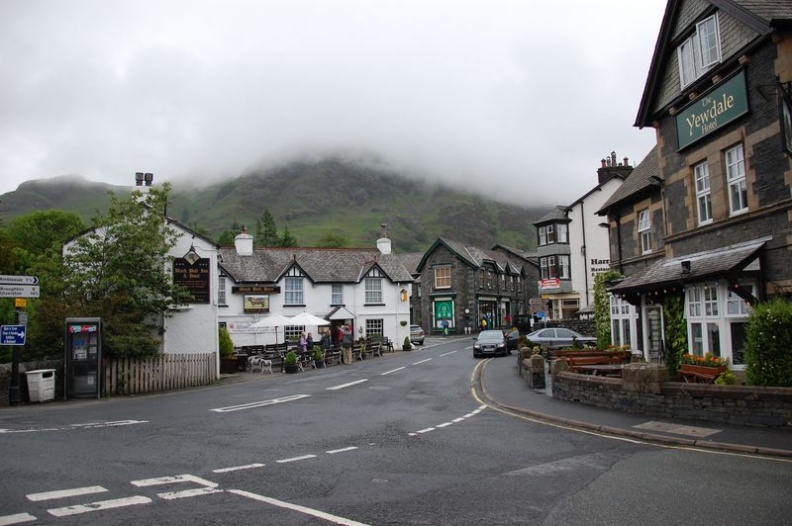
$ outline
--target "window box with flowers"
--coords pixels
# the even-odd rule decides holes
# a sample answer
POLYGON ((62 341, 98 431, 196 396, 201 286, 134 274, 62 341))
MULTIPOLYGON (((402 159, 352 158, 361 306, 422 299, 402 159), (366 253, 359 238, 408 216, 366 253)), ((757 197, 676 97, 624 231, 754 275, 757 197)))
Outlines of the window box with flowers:
POLYGON ((728 371, 728 364, 727 359, 716 357, 710 353, 707 353, 703 356, 688 354, 683 354, 678 372, 681 381, 689 383, 714 383, 715 379, 721 374, 728 371))

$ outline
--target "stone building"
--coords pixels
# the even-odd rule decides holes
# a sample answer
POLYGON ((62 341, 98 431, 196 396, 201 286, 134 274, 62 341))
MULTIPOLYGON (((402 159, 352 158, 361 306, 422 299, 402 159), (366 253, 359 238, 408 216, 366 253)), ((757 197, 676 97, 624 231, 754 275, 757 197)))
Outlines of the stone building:
POLYGON ((752 303, 772 296, 792 294, 792 64, 792 3, 773 0, 670 0, 666 7, 635 125, 655 128, 657 175, 645 173, 644 189, 623 200, 606 204, 600 211, 607 215, 611 236, 612 267, 624 269, 627 277, 609 291, 639 309, 642 346, 662 353, 667 329, 681 321, 687 330, 688 351, 699 355, 709 352, 728 359, 735 368, 742 367, 746 322, 752 303))

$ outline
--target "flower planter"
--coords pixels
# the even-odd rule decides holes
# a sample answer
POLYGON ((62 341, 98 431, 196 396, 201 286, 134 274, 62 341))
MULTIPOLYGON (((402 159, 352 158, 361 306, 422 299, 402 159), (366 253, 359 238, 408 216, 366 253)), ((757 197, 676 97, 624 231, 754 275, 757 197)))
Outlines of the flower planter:
POLYGON ((325 367, 325 360, 314 360, 315 368, 319 369, 325 367))
POLYGON ((294 374, 298 372, 299 372, 299 365, 284 365, 284 369, 285 373, 290 374, 294 374))
POLYGON ((679 375, 682 381, 690 383, 713 383, 717 376, 728 370, 728 366, 711 367, 687 364, 681 364, 679 370, 679 375))
POLYGON ((220 359, 220 374, 235 374, 238 370, 238 365, 236 357, 225 357, 220 359))

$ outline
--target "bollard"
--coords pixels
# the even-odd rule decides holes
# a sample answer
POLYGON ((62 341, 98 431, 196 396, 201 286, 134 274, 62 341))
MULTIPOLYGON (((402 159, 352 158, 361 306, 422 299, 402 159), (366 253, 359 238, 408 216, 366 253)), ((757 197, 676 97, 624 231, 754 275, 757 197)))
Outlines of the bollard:
POLYGON ((531 371, 531 386, 535 389, 543 389, 546 387, 545 374, 545 359, 539 354, 535 354, 530 357, 531 371))

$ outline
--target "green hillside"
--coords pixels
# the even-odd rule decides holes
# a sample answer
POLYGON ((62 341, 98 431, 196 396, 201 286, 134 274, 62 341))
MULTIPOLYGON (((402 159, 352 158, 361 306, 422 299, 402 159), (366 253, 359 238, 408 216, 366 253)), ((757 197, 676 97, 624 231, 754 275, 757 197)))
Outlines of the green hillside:
MULTIPOLYGON (((529 250, 535 246, 534 221, 546 213, 549 207, 526 208, 497 202, 481 196, 458 192, 449 187, 426 183, 394 172, 362 166, 337 159, 327 159, 317 162, 294 162, 272 169, 254 172, 204 188, 190 190, 175 183, 167 211, 168 215, 216 240, 226 229, 235 231, 244 224, 254 234, 256 222, 268 208, 280 232, 287 227, 300 246, 313 246, 330 233, 347 239, 350 246, 371 246, 377 237, 382 223, 388 224, 388 234, 397 252, 422 252, 438 237, 445 237, 485 247, 498 243, 529 250)), ((40 209, 62 209, 77 212, 89 222, 94 209, 107 207, 107 191, 126 192, 129 188, 87 182, 72 177, 26 182, 16 191, 0 196, 0 212, 5 222, 17 215, 40 209)))

